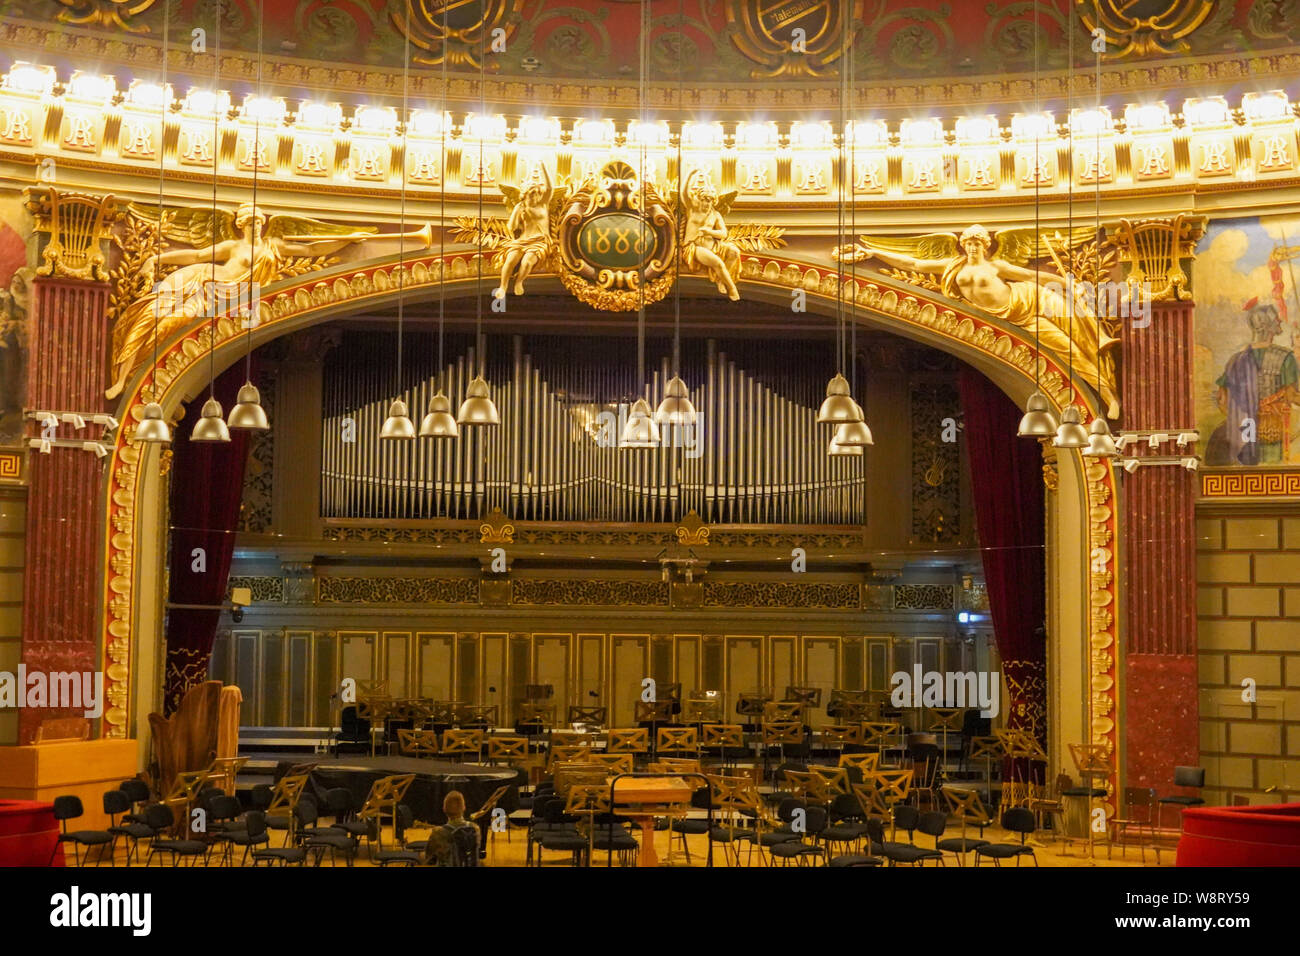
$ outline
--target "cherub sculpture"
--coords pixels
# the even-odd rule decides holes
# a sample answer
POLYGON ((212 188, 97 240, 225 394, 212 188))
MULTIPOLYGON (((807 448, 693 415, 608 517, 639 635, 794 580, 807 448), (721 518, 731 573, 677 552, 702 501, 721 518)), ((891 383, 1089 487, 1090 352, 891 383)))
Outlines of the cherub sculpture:
MULTIPOLYGON (((964 300, 1033 334, 1035 330, 1042 347, 1055 353, 1061 363, 1068 363, 1072 353, 1074 367, 1086 383, 1096 383, 1100 369, 1102 399, 1107 402, 1110 417, 1118 416, 1119 406, 1113 362, 1107 351, 1119 341, 1100 330, 1098 318, 1086 294, 1060 274, 1026 268, 1025 263, 1049 254, 1060 264, 1050 238, 1037 235, 1032 228, 1003 230, 993 238, 982 225, 972 225, 957 237, 950 233, 927 235, 911 239, 861 237, 857 243, 835 249, 832 256, 843 263, 875 258, 895 268, 938 276, 941 291, 952 298, 964 300), (995 238, 1000 256, 989 257, 995 238)), ((1071 242, 1069 238, 1056 241, 1060 246, 1071 242)))
POLYGON ((704 170, 696 168, 686 178, 681 193, 685 219, 682 251, 683 265, 690 269, 702 269, 717 286, 718 290, 734 302, 740 298, 735 279, 740 269, 740 250, 736 244, 728 240, 728 230, 722 215, 728 213, 736 195, 735 191, 720 196, 704 170))
MULTIPOLYGON (((189 208, 164 210, 159 223, 155 209, 132 205, 135 216, 156 221, 163 239, 192 246, 145 256, 138 266, 149 291, 128 304, 118 316, 113 333, 113 382, 105 394, 110 400, 121 394, 132 371, 147 358, 156 334, 159 343, 197 317, 256 311, 256 290, 281 277, 290 258, 327 256, 354 242, 398 239, 402 237, 327 223, 303 217, 280 215, 269 217, 259 208, 245 202, 234 211, 189 208), (159 281, 153 281, 160 266, 180 266, 159 281)), ((428 246, 430 231, 428 227, 413 234, 423 238, 428 246)))
POLYGON ((529 178, 522 190, 506 185, 500 187, 506 202, 512 206, 506 226, 507 239, 502 243, 502 267, 499 287, 492 292, 495 298, 503 298, 509 291, 512 274, 514 279, 513 293, 518 296, 524 294, 524 283, 535 267, 548 259, 555 248, 555 239, 552 233, 552 215, 567 194, 567 187, 553 188, 545 163, 537 162, 533 167, 529 178))

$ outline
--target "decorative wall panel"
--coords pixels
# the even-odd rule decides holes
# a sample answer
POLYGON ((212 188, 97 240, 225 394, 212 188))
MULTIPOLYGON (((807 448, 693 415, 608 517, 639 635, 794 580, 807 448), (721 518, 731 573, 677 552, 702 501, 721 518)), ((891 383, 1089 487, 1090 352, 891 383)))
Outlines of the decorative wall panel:
POLYGON ((319 580, 319 603, 324 604, 478 604, 478 580, 469 578, 418 578, 339 576, 322 576, 319 580))

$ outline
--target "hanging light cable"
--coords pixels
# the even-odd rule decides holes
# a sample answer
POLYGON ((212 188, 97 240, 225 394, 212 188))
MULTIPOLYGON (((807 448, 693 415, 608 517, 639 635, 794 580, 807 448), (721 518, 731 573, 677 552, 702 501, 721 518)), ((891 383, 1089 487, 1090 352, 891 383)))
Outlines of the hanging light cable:
MULTIPOLYGON (((1096 359, 1098 411, 1090 425, 1087 447, 1081 452, 1084 457, 1106 460, 1120 457, 1114 437, 1103 413, 1101 356, 1099 351, 1096 359)), ((1093 285, 1094 297, 1094 313, 1097 324, 1097 341, 1099 346, 1103 339, 1101 304, 1102 266, 1100 208, 1100 188, 1101 124, 1097 122, 1095 146, 1098 165, 1094 195, 1095 270, 1093 285)), ((1095 92, 1095 112, 1099 119, 1101 112, 1100 85, 1102 52, 1097 50, 1095 58, 1094 84, 1095 92)))
MULTIPOLYGON (((161 297, 156 288, 157 282, 155 278, 154 302, 153 355, 150 376, 150 400, 143 409, 143 419, 137 426, 132 437, 134 442, 163 444, 170 443, 172 436, 161 405, 158 401, 158 334, 159 308, 161 297)), ((160 131, 165 134, 167 115, 171 102, 167 78, 170 3, 164 6, 161 52, 161 84, 163 91, 163 102, 160 113, 160 131)), ((157 228, 154 237, 154 251, 155 275, 161 253, 161 236, 164 217, 164 184, 165 178, 164 151, 159 147, 158 209, 159 213, 157 228)))
POLYGON ((476 376, 468 385, 465 399, 460 406, 456 419, 459 424, 474 426, 491 426, 500 424, 499 413, 490 395, 490 391, 485 379, 484 341, 482 334, 482 284, 484 249, 483 242, 483 190, 485 177, 483 144, 486 131, 485 81, 486 77, 487 31, 484 31, 483 45, 480 64, 480 102, 478 140, 479 157, 477 175, 479 188, 478 195, 478 213, 479 249, 476 257, 478 268, 476 291, 476 315, 475 338, 476 376))
MULTIPOLYGON (((863 411, 851 397, 849 383, 843 375, 845 344, 842 283, 837 276, 836 315, 836 374, 829 382, 826 391, 826 397, 819 409, 816 419, 818 423, 838 424, 863 421, 863 411)), ((839 151, 841 168, 837 197, 837 233, 836 250, 843 246, 844 179, 843 167, 844 153, 844 129, 841 123, 839 151)), ((846 71, 841 69, 840 114, 842 121, 844 114, 844 82, 847 76, 846 71)), ((847 20, 842 40, 847 40, 847 20)))
MULTIPOLYGON (((839 230, 837 249, 843 245, 843 213, 845 185, 848 184, 851 234, 856 236, 856 213, 853 191, 853 165, 855 154, 855 129, 851 133, 848 119, 848 103, 853 87, 852 71, 853 61, 849 44, 851 17, 846 16, 842 41, 842 84, 840 94, 839 230), (847 140, 850 144, 849 149, 844 148, 847 140)), ((863 447, 873 444, 873 436, 865 421, 865 415, 861 407, 853 399, 850 391, 849 397, 856 419, 843 421, 837 426, 831 440, 829 454, 834 455, 861 455, 863 447)), ((837 305, 844 342, 845 354, 840 364, 850 366, 852 390, 856 390, 856 327, 852 323, 852 316, 846 317, 845 312, 842 275, 837 275, 837 305), (853 330, 850 343, 849 328, 853 330)), ((850 265, 850 291, 856 298, 856 262, 850 265)))
MULTIPOLYGON (((639 87, 638 112, 640 127, 640 166, 639 170, 640 202, 638 221, 638 231, 642 255, 646 247, 645 211, 646 203, 646 150, 645 146, 646 100, 648 71, 649 0, 641 0, 640 9, 638 58, 639 62, 639 87)), ((659 428, 653 417, 647 399, 641 394, 632 404, 620 441, 620 448, 651 448, 659 446, 661 439, 659 428)), ((645 308, 644 281, 638 281, 638 296, 637 389, 645 389, 645 308)))
MULTIPOLYGON (((655 423, 682 426, 693 426, 698 415, 689 395, 689 390, 680 376, 680 328, 681 264, 686 218, 682 190, 686 181, 683 168, 682 143, 684 136, 683 99, 684 45, 679 43, 678 69, 677 73, 678 99, 677 185, 679 201, 674 283, 675 291, 673 353, 673 375, 665 385, 664 397, 655 411, 654 418, 655 423)), ((682 23, 682 2, 678 2, 678 23, 682 23)))
MULTIPOLYGON (((230 439, 229 431, 223 416, 222 406, 215 396, 215 350, 218 304, 224 297, 219 295, 216 274, 216 243, 211 244, 209 289, 204 298, 205 305, 209 310, 210 333, 209 362, 210 377, 209 396, 201 411, 201 417, 192 429, 190 440, 201 442, 228 443, 230 439)), ((213 90, 213 131, 214 157, 212 174, 212 215, 215 222, 217 217, 218 187, 218 174, 215 144, 219 143, 219 100, 218 89, 220 81, 219 69, 221 50, 221 5, 219 1, 214 7, 213 90)))
POLYGON ((383 440, 410 440, 416 436, 416 429, 410 417, 407 405, 402 398, 404 294, 405 266, 404 262, 407 164, 408 97, 410 10, 408 5, 407 12, 407 28, 404 32, 403 79, 401 122, 402 150, 402 169, 400 194, 397 305, 397 362, 396 371, 397 383, 396 396, 391 404, 379 436, 383 440))
MULTIPOLYGON (((440 379, 445 374, 444 359, 445 291, 446 273, 445 257, 446 235, 446 210, 447 62, 447 57, 443 55, 441 65, 442 76, 439 125, 440 129, 441 155, 439 173, 441 181, 440 198, 440 272, 438 311, 438 355, 437 374, 440 379)), ((459 438, 459 427, 451 413, 451 403, 440 385, 430 400, 427 413, 421 423, 419 433, 420 437, 447 438, 459 438)), ((443 36, 447 35, 447 4, 443 5, 443 36)))
MULTIPOLYGON (((1017 433, 1019 437, 1050 438, 1056 434, 1058 423, 1051 410, 1048 398, 1041 390, 1040 299, 1039 258, 1035 256, 1034 304, 1035 370, 1035 391, 1028 397, 1025 413, 1020 422, 1017 433)), ((1036 123, 1031 126, 1034 134, 1034 186, 1035 238, 1041 234, 1041 174, 1040 155, 1042 136, 1045 131, 1036 123)), ((1039 59, 1041 44, 1039 28, 1039 3, 1034 3, 1034 73, 1035 119, 1041 122, 1040 71, 1039 59)))
MULTIPOLYGON (((1068 318, 1067 385, 1071 395, 1071 400, 1062 411, 1060 424, 1053 440, 1054 446, 1061 448, 1085 448, 1088 443, 1088 433, 1082 424, 1081 413, 1073 398, 1074 389, 1073 374, 1073 333, 1076 308, 1076 296, 1071 274, 1062 277, 1066 280, 1066 294, 1068 318)), ((1070 178, 1067 182, 1067 231, 1063 251, 1068 253, 1073 239, 1073 189, 1074 167, 1073 133, 1075 122, 1073 113, 1074 91, 1074 19, 1071 15, 1068 19, 1068 44, 1067 113, 1069 117, 1068 136, 1068 152, 1071 158, 1070 178)), ((1100 155, 1097 155, 1095 174, 1100 177, 1100 155)))
MULTIPOLYGON (((228 418, 229 429, 263 431, 269 429, 267 415, 260 401, 260 393, 251 380, 252 329, 260 322, 260 284, 257 254, 257 244, 263 220, 257 206, 258 181, 261 162, 260 133, 260 112, 254 109, 253 179, 252 184, 252 218, 253 228, 250 253, 249 308, 246 323, 247 332, 245 365, 246 369, 246 381, 237 394, 237 401, 228 418)), ((263 14, 264 0, 258 0, 257 29, 257 95, 260 99, 262 89, 263 43, 263 14)))

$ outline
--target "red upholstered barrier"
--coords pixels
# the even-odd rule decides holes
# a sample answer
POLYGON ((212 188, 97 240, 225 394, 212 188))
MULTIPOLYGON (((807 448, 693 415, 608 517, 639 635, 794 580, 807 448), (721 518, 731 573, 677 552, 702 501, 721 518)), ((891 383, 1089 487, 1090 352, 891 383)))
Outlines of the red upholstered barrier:
POLYGON ((1177 847, 1176 866, 1300 866, 1300 803, 1265 806, 1219 807, 1192 807, 1183 811, 1183 834, 1177 847))
MULTIPOLYGON (((53 814, 53 804, 44 802, 0 800, 0 866, 48 866, 60 828, 53 814)), ((53 865, 64 866, 61 847, 55 854, 53 865)))

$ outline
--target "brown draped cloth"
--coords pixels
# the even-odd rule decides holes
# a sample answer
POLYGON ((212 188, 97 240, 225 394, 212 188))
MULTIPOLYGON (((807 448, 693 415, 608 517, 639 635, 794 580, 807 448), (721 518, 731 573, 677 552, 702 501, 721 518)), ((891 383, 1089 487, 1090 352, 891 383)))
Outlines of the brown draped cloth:
MULTIPOLYGON (((1009 695, 1003 706, 1007 728, 1027 730, 1046 748, 1045 602, 1045 513, 1041 449, 1038 441, 1016 436, 1022 412, 995 384, 973 369, 963 369, 959 377, 977 529, 996 642, 1009 695)), ((1023 780, 1026 768, 1017 768, 1023 780)))
MULTIPOLYGON (((174 432, 171 492, 170 569, 170 603, 213 605, 213 609, 169 609, 166 620, 165 713, 173 712, 188 689, 206 680, 220 611, 214 607, 224 602, 243 492, 245 466, 250 443, 248 431, 232 431, 230 443, 190 442, 189 437, 207 398, 206 389, 190 402, 185 417, 174 432), (205 554, 205 571, 194 572, 194 549, 202 548, 205 554)), ((245 365, 241 360, 216 379, 216 395, 227 415, 236 401, 238 389, 245 382, 245 365)))

